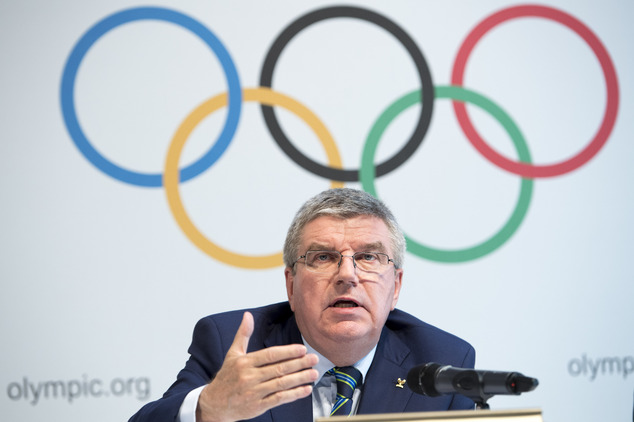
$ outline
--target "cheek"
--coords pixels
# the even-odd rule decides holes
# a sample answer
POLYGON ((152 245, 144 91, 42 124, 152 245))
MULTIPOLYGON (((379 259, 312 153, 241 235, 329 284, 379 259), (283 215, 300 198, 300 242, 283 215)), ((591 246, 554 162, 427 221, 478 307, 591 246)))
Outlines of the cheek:
POLYGON ((381 287, 374 291, 374 302, 383 310, 390 311, 394 308, 395 302, 395 286, 393 280, 389 281, 385 280, 381 287))
POLYGON ((317 294, 312 283, 302 282, 296 282, 294 286, 294 301, 295 307, 301 307, 303 308, 310 307, 311 303, 315 302, 317 298, 317 294))

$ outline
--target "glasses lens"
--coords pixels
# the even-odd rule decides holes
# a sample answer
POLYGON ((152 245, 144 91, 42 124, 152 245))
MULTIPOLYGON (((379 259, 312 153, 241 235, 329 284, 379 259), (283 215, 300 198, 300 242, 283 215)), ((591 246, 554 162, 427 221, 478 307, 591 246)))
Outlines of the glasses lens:
POLYGON ((341 258, 341 253, 334 251, 308 251, 306 254, 306 264, 309 269, 313 271, 320 272, 327 272, 332 271, 337 268, 341 258))
POLYGON ((369 252, 359 252, 354 255, 355 262, 359 268, 365 271, 374 272, 379 271, 384 264, 386 263, 382 262, 387 260, 387 258, 384 254, 369 252))

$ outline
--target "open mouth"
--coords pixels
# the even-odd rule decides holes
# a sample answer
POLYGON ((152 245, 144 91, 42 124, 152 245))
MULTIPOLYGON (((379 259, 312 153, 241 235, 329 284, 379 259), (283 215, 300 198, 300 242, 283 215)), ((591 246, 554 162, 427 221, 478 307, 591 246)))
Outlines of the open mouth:
POLYGON ((347 308, 358 307, 359 305, 355 302, 348 300, 339 300, 330 306, 337 308, 347 308))

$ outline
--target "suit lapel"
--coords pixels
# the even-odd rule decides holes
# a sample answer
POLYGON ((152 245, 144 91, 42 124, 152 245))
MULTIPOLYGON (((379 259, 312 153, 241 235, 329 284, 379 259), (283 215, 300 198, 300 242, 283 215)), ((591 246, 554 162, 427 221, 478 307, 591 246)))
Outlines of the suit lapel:
POLYGON ((357 414, 403 412, 413 393, 405 384, 402 389, 396 385, 399 377, 402 381, 407 377, 408 367, 406 359, 410 352, 409 348, 395 335, 389 330, 384 328, 381 338, 377 347, 376 353, 363 385, 363 391, 357 414))

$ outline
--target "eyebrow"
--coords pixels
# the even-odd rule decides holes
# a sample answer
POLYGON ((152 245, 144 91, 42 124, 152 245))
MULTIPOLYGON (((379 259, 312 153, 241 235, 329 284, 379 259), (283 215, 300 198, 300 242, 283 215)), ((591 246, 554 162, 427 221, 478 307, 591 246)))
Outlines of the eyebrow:
POLYGON ((376 242, 368 243, 363 246, 363 251, 374 252, 372 251, 381 252, 386 252, 386 249, 382 242, 378 241, 376 242))
POLYGON ((315 243, 311 243, 307 248, 306 250, 309 251, 313 251, 317 250, 324 251, 332 250, 332 247, 328 246, 326 246, 323 244, 315 243))
MULTIPOLYGON (((360 249, 354 252, 386 252, 385 246, 382 242, 379 241, 363 244, 360 249)), ((309 251, 309 250, 313 251, 317 250, 321 251, 325 251, 334 250, 333 247, 318 243, 311 243, 306 250, 309 251)))

